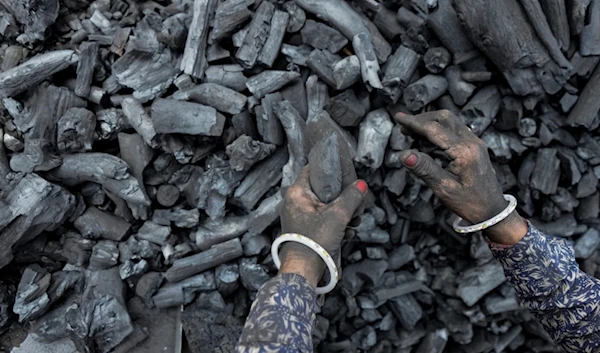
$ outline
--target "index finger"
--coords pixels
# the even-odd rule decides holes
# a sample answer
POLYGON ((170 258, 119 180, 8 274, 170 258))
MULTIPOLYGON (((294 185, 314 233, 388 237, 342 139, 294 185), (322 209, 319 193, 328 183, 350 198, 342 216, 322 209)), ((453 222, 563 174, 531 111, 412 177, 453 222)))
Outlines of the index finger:
MULTIPOLYGON (((423 114, 418 116, 414 116, 401 113, 397 113, 395 117, 396 121, 405 127, 419 134, 424 136, 432 143, 446 151, 450 150, 452 146, 458 145, 459 140, 458 136, 445 126, 436 121, 434 114, 423 114)), ((454 158, 451 154, 450 157, 454 158)))

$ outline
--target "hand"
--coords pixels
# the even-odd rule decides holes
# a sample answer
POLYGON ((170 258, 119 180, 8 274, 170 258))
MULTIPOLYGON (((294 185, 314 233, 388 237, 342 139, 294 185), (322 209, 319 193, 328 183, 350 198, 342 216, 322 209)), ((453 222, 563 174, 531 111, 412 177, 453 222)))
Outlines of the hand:
MULTIPOLYGON (((415 150, 403 151, 401 156, 406 167, 416 175, 424 180, 440 200, 454 212, 472 224, 480 223, 498 214, 505 209, 508 203, 504 198, 501 187, 497 180, 485 143, 480 139, 452 113, 446 110, 426 113, 416 116, 412 116, 401 113, 397 114, 395 118, 404 128, 424 136, 431 142, 443 150, 451 161, 445 170, 428 155, 415 150)), ((491 241, 503 244, 512 245, 520 241, 527 231, 527 224, 515 211, 505 220, 485 231, 491 241)))
MULTIPOLYGON (((347 187, 337 199, 328 204, 323 204, 311 190, 309 179, 309 168, 305 167, 295 182, 286 192, 280 214, 282 233, 295 233, 303 235, 315 241, 320 245, 339 263, 341 251, 341 244, 347 226, 356 211, 363 202, 367 189, 367 185, 364 181, 360 180, 347 187)), ((283 261, 279 273, 296 273, 306 277, 315 288, 325 268, 325 263, 313 250, 299 243, 287 242, 282 244, 280 256, 283 261)))

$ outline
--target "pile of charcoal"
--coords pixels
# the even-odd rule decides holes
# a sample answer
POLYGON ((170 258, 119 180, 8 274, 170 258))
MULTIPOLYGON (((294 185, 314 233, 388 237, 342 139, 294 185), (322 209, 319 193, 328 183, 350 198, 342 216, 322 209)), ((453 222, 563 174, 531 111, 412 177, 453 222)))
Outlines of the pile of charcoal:
POLYGON ((520 212, 544 231, 571 240, 584 271, 600 276, 599 223, 600 129, 600 1, 596 0, 39 0, 0 0, 0 352, 177 352, 182 330, 191 352, 232 352, 257 291, 276 271, 269 251, 273 238, 280 234, 278 215, 284 189, 292 184, 304 166, 310 165, 312 189, 326 203, 359 177, 369 182, 370 193, 362 214, 352 221, 343 249, 343 276, 335 291, 319 301, 313 334, 316 352, 425 353, 458 352, 558 352, 548 335, 517 300, 481 234, 466 236, 455 233, 450 226, 453 216, 426 186, 403 168, 399 151, 415 147, 429 153, 445 166, 445 154, 420 137, 404 135, 392 117, 399 112, 414 114, 443 108, 456 114, 488 145, 496 173, 504 191, 518 197, 520 212))

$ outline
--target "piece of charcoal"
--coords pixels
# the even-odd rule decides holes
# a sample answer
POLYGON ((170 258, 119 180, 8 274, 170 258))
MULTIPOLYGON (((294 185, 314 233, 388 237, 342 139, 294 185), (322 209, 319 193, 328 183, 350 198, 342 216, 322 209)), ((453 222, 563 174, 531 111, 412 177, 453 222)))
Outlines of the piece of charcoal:
POLYGON ((151 115, 156 133, 180 133, 193 135, 218 136, 222 134, 225 118, 214 108, 195 103, 185 102, 169 99, 156 99, 152 105, 152 110, 151 115))
POLYGON ((596 229, 590 228, 587 232, 580 237, 575 243, 574 247, 575 253, 576 258, 581 258, 585 259, 589 258, 600 244, 600 233, 596 229))
POLYGON ((257 256, 266 254, 270 250, 271 240, 263 234, 255 235, 248 233, 243 236, 241 240, 244 254, 244 256, 250 257, 253 256, 257 256))
POLYGON ((423 340, 415 352, 419 353, 439 353, 443 352, 447 342, 448 342, 448 330, 444 328, 445 329, 440 329, 433 332, 428 333, 423 340))
POLYGON ((131 126, 143 137, 145 142, 151 147, 158 147, 157 134, 154 128, 153 122, 149 115, 146 112, 139 101, 134 98, 125 98, 121 104, 123 112, 131 126))
POLYGON ((531 188, 538 190, 544 194, 549 195, 556 193, 560 175, 560 161, 557 155, 557 151, 554 149, 545 148, 547 149, 540 149, 537 156, 534 170, 533 171, 531 179, 531 188))
POLYGON ((399 269, 410 262, 415 259, 415 255, 414 248, 409 245, 405 244, 391 251, 388 255, 388 261, 389 263, 388 270, 395 271, 399 269))
POLYGON ((288 153, 286 149, 281 148, 263 161, 257 164, 247 175, 236 189, 231 200, 232 203, 238 205, 247 211, 252 211, 261 198, 272 188, 279 183, 282 177, 282 169, 288 160, 288 153))
POLYGON ((234 239, 214 246, 210 249, 195 255, 176 260, 170 269, 165 272, 165 278, 172 283, 177 282, 226 262, 240 257, 243 253, 242 247, 239 239, 234 239))
POLYGON ((308 158, 310 169, 310 184, 313 191, 323 203, 330 203, 338 197, 342 190, 342 171, 338 140, 337 135, 333 134, 315 145, 310 152, 308 158))
POLYGON ((226 152, 230 159, 230 164, 233 169, 237 171, 248 171, 253 165, 269 156, 269 155, 275 151, 275 145, 260 142, 253 140, 250 136, 242 135, 235 140, 235 141, 226 147, 226 152))
POLYGON ((306 65, 314 72, 319 76, 319 78, 332 87, 336 87, 336 82, 333 73, 334 64, 342 60, 337 56, 326 50, 314 49, 308 57, 306 61, 306 65))
POLYGON ((520 121, 523 116, 523 105, 520 99, 510 96, 506 96, 502 98, 499 112, 496 118, 496 123, 495 121, 494 127, 500 130, 506 131, 507 130, 515 129, 518 125, 520 121))
MULTIPOLYGON (((447 0, 439 0, 437 8, 428 15, 427 19, 427 23, 433 30, 439 39, 447 49, 451 50, 454 56, 454 60, 455 64, 459 64, 473 57, 473 52, 477 55, 476 49, 470 40, 455 10, 451 1, 447 0)), ((400 16, 400 11, 398 15, 400 16)))
POLYGON ((351 337, 351 341, 359 348, 364 350, 368 350, 374 346, 377 342, 377 337, 375 329, 371 326, 366 326, 362 329, 355 332, 351 337))
POLYGON ((120 241, 129 233, 130 225, 120 218, 108 213, 102 211, 94 207, 89 207, 84 214, 75 220, 74 225, 84 237, 92 239, 104 238, 109 240, 120 241))
POLYGON ((561 211, 567 212, 571 212, 579 205, 579 201, 565 188, 559 187, 557 190, 556 194, 551 196, 551 200, 558 206, 561 211))
POLYGON ((357 98, 353 90, 349 89, 335 96, 330 98, 325 108, 325 109, 334 120, 343 127, 357 126, 367 113, 367 109, 357 98))
POLYGON ((407 86, 404 90, 403 100, 407 108, 412 111, 416 111, 424 107, 428 104, 440 97, 448 90, 448 82, 444 77, 430 74, 407 86))
POLYGON ((290 156, 288 163, 283 167, 282 186, 289 186, 295 181, 301 170, 308 162, 309 142, 306 135, 306 124, 300 114, 292 105, 289 101, 284 100, 273 105, 273 112, 279 119, 287 136, 288 142, 288 148, 290 156))
POLYGON ((170 207, 176 204, 180 197, 180 191, 176 186, 168 184, 164 184, 159 187, 156 194, 156 199, 159 204, 165 207, 170 207))
POLYGON ((90 151, 92 148, 94 134, 96 123, 96 118, 94 114, 87 109, 72 107, 57 121, 57 147, 60 152, 79 152, 90 151))
POLYGON ((263 284, 270 279, 270 277, 264 267, 256 262, 256 258, 242 258, 239 262, 239 268, 240 278, 241 282, 245 288, 251 291, 258 291, 263 284))
POLYGON ((212 29, 208 38, 208 43, 213 44, 218 42, 230 35, 235 31, 247 20, 252 16, 252 12, 248 8, 248 0, 228 0, 219 2, 217 6, 214 18, 214 24, 212 29))
POLYGON ((506 281, 501 264, 496 261, 491 261, 482 266, 469 269, 462 273, 459 277, 457 295, 464 301, 467 306, 472 306, 484 296, 491 291, 506 281))
MULTIPOLYGON (((576 211, 576 216, 578 220, 587 221, 597 218, 600 213, 600 193, 595 193, 595 194, 580 200, 580 204, 576 211)), ((550 233, 553 231, 549 231, 550 233)))
POLYGON ((241 66, 233 64, 234 65, 212 65, 206 70, 203 82, 216 84, 224 86, 240 92, 245 90, 247 79, 243 72, 244 70, 241 66))
POLYGON ((379 168, 383 163, 385 153, 385 149, 387 145, 394 125, 391 121, 389 114, 384 108, 382 108, 369 113, 360 125, 359 141, 355 160, 360 163, 374 170, 379 168))
POLYGON ((578 100, 571 112, 567 120, 567 123, 572 126, 581 126, 587 128, 589 128, 600 110, 600 102, 595 97, 594 92, 596 92, 600 86, 600 66, 594 72, 580 95, 578 100))
POLYGON ((593 0, 587 10, 586 19, 583 27, 581 31, 580 42, 580 51, 582 56, 600 55, 600 5, 593 0))
POLYGON ((247 97, 240 93, 232 89, 213 83, 204 83, 199 85, 175 92, 171 97, 171 99, 195 102, 212 107, 223 113, 234 114, 240 114, 244 109, 247 101, 247 97))
POLYGON ((358 81, 361 76, 360 61, 357 56, 353 55, 345 58, 339 61, 333 65, 333 77, 336 83, 336 89, 343 90, 351 86, 358 81))
POLYGON ((282 145, 285 141, 285 133, 282 125, 280 121, 274 113, 275 106, 284 99, 278 91, 277 93, 267 94, 261 101, 261 105, 256 108, 255 111, 257 128, 259 133, 262 137, 264 142, 276 145, 282 145))
POLYGON ((50 299, 47 292, 51 279, 51 274, 39 267, 34 265, 26 268, 19 283, 13 307, 13 312, 19 316, 19 322, 23 322, 34 319, 44 314, 48 309, 50 305, 50 299))
POLYGON ((404 90, 408 85, 412 76, 415 72, 419 63, 420 57, 415 51, 405 46, 400 46, 393 55, 389 58, 382 81, 383 91, 390 99, 394 103, 398 101, 404 90))
POLYGON ((102 269, 107 269, 112 267, 118 264, 119 252, 117 245, 114 241, 106 240, 101 240, 93 247, 88 269, 95 271, 102 269))
POLYGON ((187 37, 184 53, 181 61, 180 68, 184 73, 194 77, 201 78, 208 66, 206 55, 207 42, 209 33, 209 25, 214 17, 218 2, 215 0, 202 0, 194 2, 192 20, 187 37))
POLYGON ((215 274, 216 287, 220 294, 226 297, 234 293, 238 289, 239 285, 239 279, 240 275, 238 265, 237 263, 232 263, 228 264, 223 264, 216 267, 215 274))
POLYGON ((467 124, 477 136, 481 136, 491 123, 493 119, 499 111, 502 98, 498 89, 496 86, 488 86, 479 90, 461 111, 461 116, 465 119, 467 124))
POLYGON ((423 314, 423 310, 412 294, 408 294, 392 299, 389 302, 391 310, 402 327, 407 330, 413 330, 418 321, 422 318, 423 314))
POLYGON ((537 125, 536 121, 530 118, 524 118, 519 121, 519 125, 518 128, 519 134, 523 137, 529 137, 534 136, 537 131, 537 125))
MULTIPOLYGON (((229 51, 223 48, 218 44, 209 45, 209 46, 207 50, 207 60, 210 64, 211 63, 224 59, 229 58, 231 55, 229 51)), ((206 70, 205 73, 206 75, 206 70)))
POLYGON ((577 186, 576 197, 579 198, 583 198, 588 197, 595 193, 597 189, 598 185, 598 179, 591 170, 583 175, 577 186))
POLYGON ((246 135, 254 139, 258 138, 258 132, 253 118, 247 110, 241 113, 234 115, 231 120, 235 133, 238 138, 244 135, 246 135))
POLYGON ((384 180, 383 186, 391 193, 397 196, 400 196, 404 190, 407 184, 407 173, 406 168, 400 168, 394 169, 388 171, 384 180))
POLYGON ((70 66, 78 62, 79 56, 72 50, 57 50, 38 55, 15 67, 0 73, 0 98, 12 97, 23 92, 29 88, 35 86, 47 78, 56 73, 64 70, 70 66))
POLYGON ((443 47, 435 47, 428 50, 423 57, 423 59, 425 66, 431 73, 436 74, 440 73, 452 62, 452 57, 449 51, 443 47))
POLYGON ((307 45, 303 45, 297 46, 283 43, 281 49, 281 53, 286 56, 287 61, 294 64, 301 66, 307 66, 307 62, 308 58, 312 52, 313 48, 307 45))
POLYGON ((287 28, 287 33, 296 33, 302 29, 306 21, 306 15, 304 11, 295 2, 291 1, 287 1, 287 2, 283 4, 283 9, 290 14, 290 19, 287 28))
POLYGON ((333 53, 337 53, 348 44, 348 39, 343 36, 339 31, 320 22, 317 22, 309 19, 305 23, 301 30, 302 39, 303 43, 311 46, 317 49, 327 50, 333 53))
POLYGON ((406 135, 402 133, 401 125, 397 124, 393 127, 389 142, 389 147, 396 151, 400 151, 408 149, 412 146, 413 140, 411 137, 406 135))
POLYGON ((80 59, 77 68, 77 82, 74 92, 81 97, 86 97, 89 95, 93 78, 94 70, 98 60, 99 44, 91 42, 84 42, 80 47, 80 59))
POLYGON ((272 18, 275 11, 275 7, 270 1, 263 1, 254 14, 251 23, 247 26, 248 31, 244 38, 243 42, 236 54, 236 59, 244 68, 248 69, 254 67, 261 52, 269 36, 272 18))
POLYGON ((323 111, 324 107, 329 99, 329 97, 327 85, 319 81, 319 77, 316 75, 311 75, 306 82, 307 95, 308 109, 308 115, 306 120, 307 122, 314 121, 319 115, 323 111))
POLYGON ((305 81, 302 76, 281 89, 280 93, 281 93, 283 98, 288 101, 295 110, 297 110, 301 117, 304 122, 307 118, 308 114, 308 102, 305 81))
POLYGON ((279 54, 283 39, 286 32, 290 16, 286 11, 275 10, 271 19, 270 28, 267 40, 265 42, 257 59, 257 62, 267 67, 272 67, 276 59, 279 54))
POLYGON ((200 292, 208 292, 216 289, 215 277, 213 271, 207 271, 197 275, 189 277, 177 283, 165 283, 152 298, 155 306, 160 309, 183 305, 191 303, 196 298, 196 294, 200 292))
POLYGON ((268 94, 276 91, 288 84, 300 76, 300 73, 289 71, 266 70, 261 73, 252 77, 246 82, 246 86, 250 92, 254 95, 255 98, 260 99, 268 94))
POLYGON ((473 83, 478 82, 487 82, 491 80, 493 76, 493 72, 483 71, 466 71, 461 73, 462 80, 473 83))
POLYGON ((386 38, 391 40, 398 37, 406 31, 399 22, 395 13, 389 9, 384 6, 379 6, 378 11, 377 9, 373 18, 373 22, 386 38))
POLYGON ((473 94, 476 88, 476 86, 463 80, 461 74, 461 70, 459 66, 454 65, 447 68, 444 73, 446 78, 448 82, 448 90, 453 100, 458 106, 462 106, 467 103, 469 99, 473 94))
POLYGON ((352 41, 353 47, 359 60, 361 63, 361 72, 363 81, 369 90, 373 88, 376 89, 382 89, 383 87, 379 75, 380 68, 375 48, 371 39, 367 33, 359 33, 353 37, 352 41))

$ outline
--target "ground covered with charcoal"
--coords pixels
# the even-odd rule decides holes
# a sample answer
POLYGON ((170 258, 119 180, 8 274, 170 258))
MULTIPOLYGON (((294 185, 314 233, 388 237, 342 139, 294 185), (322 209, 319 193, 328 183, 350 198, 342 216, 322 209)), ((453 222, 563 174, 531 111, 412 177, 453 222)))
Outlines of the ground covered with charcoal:
POLYGON ((456 114, 487 143, 502 190, 518 197, 520 212, 545 232, 571 240, 583 271, 600 276, 600 195, 597 188, 600 175, 600 0, 152 0, 0 0, 0 352, 174 352, 182 334, 191 352, 232 352, 256 292, 276 271, 268 249, 279 232, 278 212, 284 188, 292 184, 303 167, 310 163, 312 188, 322 201, 328 202, 359 177, 367 181, 371 190, 363 212, 350 224, 353 235, 343 246, 343 276, 336 290, 320 301, 313 334, 316 352, 423 353, 460 352, 558 352, 547 335, 520 304, 481 235, 460 236, 451 229, 452 214, 433 196, 432 191, 403 168, 398 152, 413 147, 428 151, 444 166, 446 156, 418 137, 404 135, 392 115, 446 109, 456 114))

